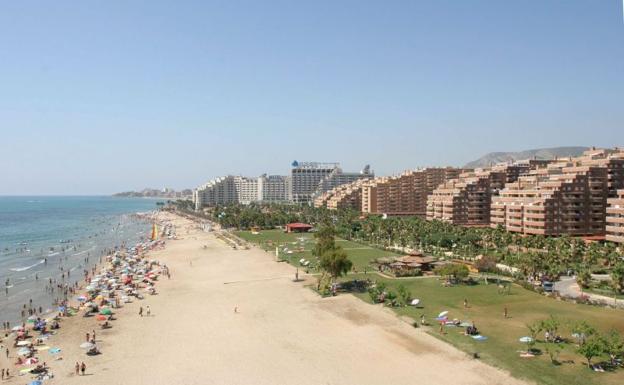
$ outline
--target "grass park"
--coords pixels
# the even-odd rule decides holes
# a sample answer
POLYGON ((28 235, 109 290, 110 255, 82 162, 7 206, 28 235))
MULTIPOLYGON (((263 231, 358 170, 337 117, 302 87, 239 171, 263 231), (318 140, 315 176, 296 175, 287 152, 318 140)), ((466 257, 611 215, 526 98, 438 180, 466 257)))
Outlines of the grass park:
MULTIPOLYGON (((491 278, 487 284, 482 279, 473 285, 459 284, 446 287, 440 277, 391 278, 377 274, 370 263, 375 258, 397 256, 399 254, 336 238, 336 243, 344 249, 353 263, 354 270, 340 281, 369 280, 386 285, 388 290, 398 291, 400 285, 410 293, 410 297, 420 299, 419 306, 391 307, 397 314, 418 321, 425 316, 430 334, 445 341, 470 354, 477 353, 481 360, 508 371, 516 377, 526 379, 541 384, 599 384, 612 385, 624 383, 624 369, 601 372, 589 370, 585 358, 576 351, 577 345, 572 335, 572 327, 576 322, 585 321, 603 333, 614 329, 624 334, 624 311, 615 309, 576 304, 547 297, 510 282, 504 291, 491 278), (546 319, 553 316, 559 321, 558 333, 565 341, 559 344, 544 342, 544 333, 537 334, 533 350, 537 354, 533 357, 523 358, 520 353, 527 350, 527 344, 519 341, 521 337, 530 335, 527 326, 546 319), (480 341, 467 336, 461 327, 445 326, 442 333, 435 318, 441 311, 448 311, 448 318, 475 324, 486 340, 480 341), (554 361, 550 358, 549 350, 555 350, 554 361), (504 308, 508 308, 508 318, 504 317, 504 308), (467 300, 468 306, 464 308, 464 300, 467 300)), ((311 261, 309 272, 314 273, 315 258, 311 252, 314 245, 313 234, 289 234, 279 230, 263 230, 259 232, 239 231, 236 235, 272 253, 279 247, 281 259, 295 266, 305 269, 300 263, 301 258, 311 261)), ((368 303, 373 303, 372 297, 367 291, 352 293, 368 303)), ((607 361, 608 357, 600 356, 593 359, 592 363, 607 361)))

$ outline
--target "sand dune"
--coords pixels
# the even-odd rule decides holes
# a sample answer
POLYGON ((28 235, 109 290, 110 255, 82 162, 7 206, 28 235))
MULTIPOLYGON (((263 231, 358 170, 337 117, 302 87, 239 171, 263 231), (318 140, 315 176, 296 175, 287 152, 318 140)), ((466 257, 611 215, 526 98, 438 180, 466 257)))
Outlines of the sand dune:
MULTIPOLYGON (((53 338, 63 350, 63 361, 50 362, 56 376, 49 384, 287 384, 428 384, 435 383, 466 384, 521 384, 506 373, 486 365, 400 320, 390 310, 367 304, 350 295, 323 299, 304 286, 314 281, 293 282, 294 270, 291 266, 275 262, 271 255, 259 249, 233 251, 211 235, 194 230, 189 221, 173 216, 182 240, 169 241, 166 250, 154 252, 154 257, 168 264, 172 271, 172 280, 163 279, 158 285, 159 294, 125 306, 119 313, 113 329, 96 332, 103 355, 88 358, 78 346, 97 323, 93 320, 76 317, 64 322, 60 336, 53 338), (77 359, 86 363, 88 376, 73 376, 73 366, 77 359), (152 308, 152 317, 138 317, 138 307, 148 305, 152 308)), ((26 382, 24 376, 11 382, 26 382)))

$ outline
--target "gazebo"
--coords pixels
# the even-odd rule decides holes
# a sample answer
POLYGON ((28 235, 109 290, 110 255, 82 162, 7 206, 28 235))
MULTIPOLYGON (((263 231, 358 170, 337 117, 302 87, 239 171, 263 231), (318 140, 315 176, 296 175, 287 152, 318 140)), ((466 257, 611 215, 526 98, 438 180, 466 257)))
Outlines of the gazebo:
POLYGON ((310 231, 313 227, 312 225, 301 223, 291 223, 286 225, 286 232, 288 233, 297 232, 301 233, 310 231))

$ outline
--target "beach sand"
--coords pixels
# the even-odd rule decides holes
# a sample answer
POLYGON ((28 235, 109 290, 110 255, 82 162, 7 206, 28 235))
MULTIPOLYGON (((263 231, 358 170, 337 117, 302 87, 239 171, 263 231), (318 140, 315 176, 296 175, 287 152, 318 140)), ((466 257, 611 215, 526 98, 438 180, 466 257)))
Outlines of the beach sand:
MULTIPOLYGON (((55 377, 44 384, 289 384, 428 384, 435 383, 466 384, 523 384, 508 374, 471 358, 456 349, 399 319, 393 312, 378 305, 370 305, 350 295, 322 299, 306 286, 315 282, 314 277, 303 277, 305 281, 293 282, 295 270, 291 265, 275 262, 274 256, 259 249, 233 250, 211 234, 196 230, 190 221, 170 214, 160 213, 177 225, 179 240, 167 241, 167 248, 150 254, 167 264, 172 272, 171 280, 161 276, 157 285, 158 294, 119 308, 113 329, 98 330, 96 321, 90 318, 74 317, 63 321, 61 331, 49 344, 62 348, 63 361, 53 361, 46 352, 39 355, 52 367, 55 377), (79 346, 95 327, 98 343, 103 355, 87 357, 79 346), (87 376, 73 375, 76 360, 87 364, 87 376), (151 307, 151 317, 139 317, 138 308, 151 307)), ((8 383, 28 383, 30 376, 12 378, 8 383)))

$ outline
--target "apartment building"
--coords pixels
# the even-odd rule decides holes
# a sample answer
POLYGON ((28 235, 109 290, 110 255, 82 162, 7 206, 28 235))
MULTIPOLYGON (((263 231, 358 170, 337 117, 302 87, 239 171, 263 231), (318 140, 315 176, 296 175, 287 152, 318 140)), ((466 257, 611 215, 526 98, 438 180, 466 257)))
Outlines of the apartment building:
POLYGON ((531 164, 527 162, 521 162, 516 164, 500 164, 488 169, 480 169, 462 173, 456 178, 443 183, 430 193, 427 199, 426 216, 429 221, 434 219, 448 222, 459 225, 470 226, 486 226, 490 224, 490 208, 492 196, 497 195, 500 190, 504 188, 505 184, 513 182, 530 170, 531 164))
POLYGON ((537 173, 519 178, 518 182, 510 183, 497 196, 492 198, 491 217, 492 215, 491 227, 502 226, 508 231, 543 235, 604 235, 607 191, 607 168, 569 164, 563 167, 559 164, 550 168, 545 172, 537 173))
POLYGON ((618 189, 624 185, 624 152, 619 149, 598 149, 592 148, 579 157, 562 159, 549 164, 547 168, 533 171, 519 178, 517 182, 507 184, 498 196, 492 197, 491 212, 491 227, 501 226, 509 231, 530 234, 553 235, 604 236, 607 228, 607 199, 611 197, 617 199, 618 189))
POLYGON ((360 211, 362 206, 362 187, 370 180, 361 179, 350 183, 339 186, 333 189, 326 203, 326 207, 331 210, 348 209, 360 211))
POLYGON ((448 180, 456 177, 461 173, 462 169, 448 168, 429 168, 407 171, 397 176, 378 178, 362 185, 361 197, 363 213, 394 215, 411 215, 425 217, 427 204, 427 196, 438 186, 448 180))
POLYGON ((624 243, 624 190, 618 190, 615 197, 608 199, 608 203, 606 215, 606 239, 613 242, 624 243))

